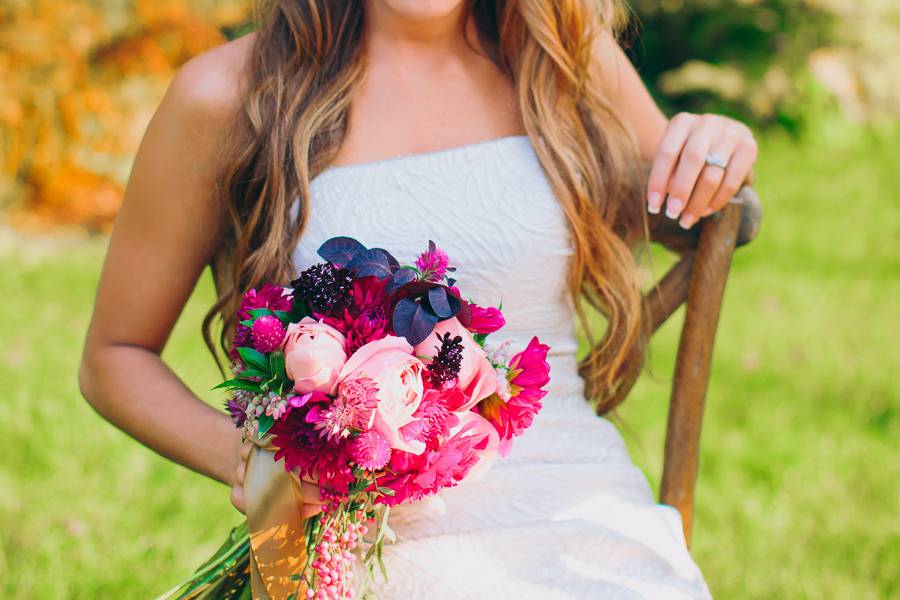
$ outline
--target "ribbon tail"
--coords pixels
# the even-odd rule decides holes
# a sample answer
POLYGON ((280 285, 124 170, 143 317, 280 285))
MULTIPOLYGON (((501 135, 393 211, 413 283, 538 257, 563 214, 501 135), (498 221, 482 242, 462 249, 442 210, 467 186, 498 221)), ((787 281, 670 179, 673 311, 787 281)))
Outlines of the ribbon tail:
POLYGON ((294 577, 302 572, 307 563, 306 538, 304 530, 304 521, 301 517, 302 497, 299 480, 284 470, 284 465, 274 462, 274 453, 255 444, 250 453, 245 474, 244 490, 251 551, 250 568, 252 595, 254 600, 283 600, 294 594, 299 598, 305 597, 306 586, 294 577))

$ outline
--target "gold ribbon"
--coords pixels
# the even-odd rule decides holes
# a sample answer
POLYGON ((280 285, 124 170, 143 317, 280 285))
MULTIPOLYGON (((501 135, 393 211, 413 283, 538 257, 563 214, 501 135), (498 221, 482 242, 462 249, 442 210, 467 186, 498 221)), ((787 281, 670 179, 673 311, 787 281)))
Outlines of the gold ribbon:
POLYGON ((306 587, 291 579, 292 575, 300 573, 307 561, 304 521, 301 517, 302 498, 301 481, 297 476, 286 471, 283 464, 275 462, 271 436, 266 436, 263 440, 253 439, 254 445, 247 459, 244 484, 245 504, 251 548, 251 592, 254 600, 283 600, 297 591, 297 598, 305 598, 306 587))

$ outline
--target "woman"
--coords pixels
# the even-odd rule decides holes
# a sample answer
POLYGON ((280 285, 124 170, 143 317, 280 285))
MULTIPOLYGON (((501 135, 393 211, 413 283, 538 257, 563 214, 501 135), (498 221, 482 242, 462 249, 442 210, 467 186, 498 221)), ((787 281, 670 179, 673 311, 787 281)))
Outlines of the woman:
MULTIPOLYGON (((385 549, 390 583, 375 585, 379 598, 708 598, 706 585, 686 548, 676 510, 655 503, 643 474, 631 464, 619 434, 606 420, 595 417, 586 400, 607 394, 634 360, 641 333, 636 271, 630 248, 644 237, 647 211, 664 213, 687 228, 723 206, 750 174, 757 148, 747 127, 721 116, 681 114, 667 122, 616 44, 613 0, 368 0, 364 1, 280 0, 263 13, 256 32, 202 54, 184 65, 173 80, 142 141, 106 258, 80 374, 83 393, 100 414, 157 452, 232 487, 232 502, 242 511, 245 447, 227 416, 198 400, 161 361, 160 352, 201 271, 212 263, 221 295, 204 328, 221 312, 229 331, 240 292, 263 281, 288 281, 313 262, 320 242, 334 235, 353 235, 365 244, 388 246, 402 260, 410 260, 428 238, 439 240, 460 268, 461 284, 476 302, 492 306, 502 298, 510 338, 536 334, 552 346, 550 391, 531 431, 484 477, 448 490, 433 501, 401 507, 391 517, 399 540, 385 549), (582 297, 606 314, 609 328, 585 361, 584 379, 578 373, 574 320, 582 297), (641 161, 653 161, 645 196, 636 194, 641 161)), ((307 517, 319 510, 318 489, 304 485, 303 512, 307 517)))

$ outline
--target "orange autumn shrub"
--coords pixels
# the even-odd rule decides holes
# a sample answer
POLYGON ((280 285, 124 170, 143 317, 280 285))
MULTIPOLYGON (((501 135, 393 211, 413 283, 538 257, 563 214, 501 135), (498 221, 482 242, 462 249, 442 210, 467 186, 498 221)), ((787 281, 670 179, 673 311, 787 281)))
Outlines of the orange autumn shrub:
POLYGON ((58 225, 77 225, 100 231, 109 230, 118 208, 139 141, 175 70, 190 57, 226 40, 225 32, 245 21, 250 16, 250 0, 129 0, 114 2, 83 0, 5 0, 0 6, 0 206, 14 225, 41 229, 58 225))

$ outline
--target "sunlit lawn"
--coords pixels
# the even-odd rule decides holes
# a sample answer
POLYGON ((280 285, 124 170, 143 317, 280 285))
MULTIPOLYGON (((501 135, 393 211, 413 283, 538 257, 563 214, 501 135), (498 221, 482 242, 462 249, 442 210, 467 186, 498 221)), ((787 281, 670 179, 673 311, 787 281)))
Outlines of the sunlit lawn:
MULTIPOLYGON (((738 253, 728 287, 717 343, 703 441, 693 552, 718 598, 888 598, 900 592, 900 516, 898 512, 898 396, 900 264, 900 219, 896 191, 900 135, 872 139, 861 134, 848 140, 795 145, 781 139, 764 142, 758 184, 766 209, 760 239, 738 253)), ((22 239, 0 233, 1 310, 0 315, 0 395, 4 426, 0 444, 0 594, 7 598, 148 598, 164 590, 206 558, 240 516, 228 504, 228 490, 161 459, 103 421, 81 400, 76 383, 76 369, 105 241, 22 239)), ((655 338, 652 355, 654 377, 643 379, 622 411, 634 457, 657 485, 668 387, 681 313, 655 338)), ((165 355, 194 389, 211 402, 217 375, 198 335, 199 321, 213 294, 205 279, 179 324, 165 355)))

